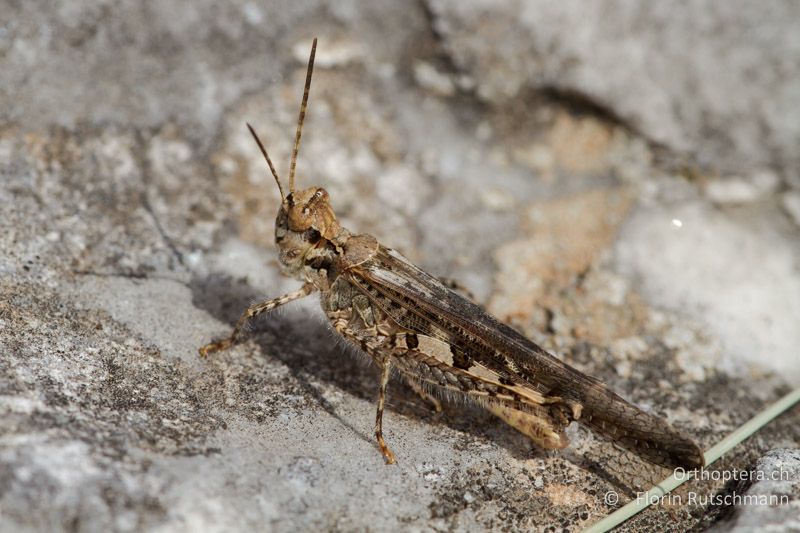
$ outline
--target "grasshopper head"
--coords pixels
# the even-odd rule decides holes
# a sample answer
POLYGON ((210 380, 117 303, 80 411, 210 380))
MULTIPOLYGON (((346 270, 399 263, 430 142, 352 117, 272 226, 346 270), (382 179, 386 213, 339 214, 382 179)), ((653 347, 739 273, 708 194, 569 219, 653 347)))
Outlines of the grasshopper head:
POLYGON ((289 194, 285 195, 281 181, 262 143, 251 126, 247 125, 261 151, 278 186, 282 200, 281 207, 276 220, 275 236, 279 251, 279 261, 285 273, 293 277, 305 280, 319 279, 326 269, 330 267, 337 244, 336 240, 343 232, 329 203, 329 195, 323 188, 316 187, 300 190, 295 190, 295 168, 300 145, 310 86, 317 40, 314 38, 307 70, 306 79, 290 165, 289 178, 289 194))
POLYGON ((323 188, 313 187, 307 189, 290 193, 282 203, 281 208, 276 219, 275 234, 276 243, 279 249, 279 260, 286 274, 301 278, 304 266, 314 267, 314 262, 319 258, 329 242, 334 241, 341 232, 341 228, 329 203, 329 195, 323 188))

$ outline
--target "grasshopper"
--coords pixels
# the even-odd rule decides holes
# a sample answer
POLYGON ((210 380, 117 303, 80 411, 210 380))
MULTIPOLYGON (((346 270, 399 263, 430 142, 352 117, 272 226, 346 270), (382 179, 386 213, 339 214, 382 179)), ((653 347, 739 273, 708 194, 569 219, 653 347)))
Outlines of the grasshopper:
POLYGON ((704 463, 702 451, 692 440, 663 421, 624 400, 598 380, 567 365, 460 294, 453 287, 417 267, 398 252, 382 245, 370 234, 350 232, 338 223, 327 192, 318 186, 300 190, 295 188, 295 171, 309 94, 317 41, 313 40, 289 170, 288 195, 257 133, 247 124, 278 186, 282 200, 274 228, 282 273, 304 282, 299 290, 246 308, 229 337, 203 346, 200 350, 202 357, 235 345, 249 319, 295 300, 320 292, 321 306, 336 333, 370 356, 381 372, 374 434, 386 463, 395 463, 395 456, 383 438, 382 423, 388 381, 393 370, 416 392, 440 411, 439 398, 473 401, 529 437, 536 444, 546 449, 561 449, 569 445, 564 429, 575 420, 653 463, 667 467, 699 468, 704 463))

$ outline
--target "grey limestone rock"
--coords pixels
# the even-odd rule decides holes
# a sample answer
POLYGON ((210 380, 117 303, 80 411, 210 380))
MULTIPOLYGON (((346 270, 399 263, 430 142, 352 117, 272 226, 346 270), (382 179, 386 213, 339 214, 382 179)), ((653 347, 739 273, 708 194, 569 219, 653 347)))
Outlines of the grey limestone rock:
MULTIPOLYGON (((617 13, 606 27, 579 24, 584 9, 504 2, 214 2, 4 2, 0 11, 0 531, 579 530, 614 510, 604 495, 620 493, 620 504, 664 476, 579 427, 569 428, 571 447, 559 453, 538 450, 522 435, 474 407, 455 404, 438 416, 399 382, 391 385, 384 432, 399 461, 386 467, 371 437, 377 381, 375 370, 329 331, 313 298, 258 320, 236 348, 202 361, 196 348, 228 331, 246 305, 298 287, 277 269, 272 235, 278 192, 243 123, 250 122, 262 136, 282 175, 286 175, 310 39, 319 35, 319 52, 299 163, 299 183, 324 185, 344 226, 371 233, 435 274, 458 279, 491 311, 561 358, 710 446, 796 383, 800 240, 785 182, 797 164, 797 32, 788 35, 795 4, 702 3, 663 6, 593 3, 592 14, 617 13), (711 173, 660 164, 663 149, 671 156, 694 150, 712 169, 741 179, 740 189, 708 193, 711 173), (551 88, 586 93, 606 110, 552 97, 551 88), (784 185, 757 186, 755 167, 771 169, 784 185)), ((795 409, 726 456, 717 468, 744 468, 773 448, 798 448, 800 413, 795 409)), ((651 509, 625 526, 629 530, 681 530, 714 524, 720 516, 706 506, 651 509)), ((746 509, 735 524, 745 529, 756 520, 746 509)), ((720 484, 695 483, 691 490, 720 492, 720 484)), ((788 529, 793 515, 781 512, 773 523, 788 529)))

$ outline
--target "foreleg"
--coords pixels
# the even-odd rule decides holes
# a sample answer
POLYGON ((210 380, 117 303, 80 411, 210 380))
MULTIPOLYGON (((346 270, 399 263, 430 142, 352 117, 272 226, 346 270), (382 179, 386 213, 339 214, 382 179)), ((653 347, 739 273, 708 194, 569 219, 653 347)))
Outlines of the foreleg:
POLYGON ((246 309, 239 319, 231 335, 227 338, 207 344, 199 349, 200 357, 205 357, 212 353, 227 349, 237 343, 244 327, 250 319, 263 313, 290 302, 304 297, 315 291, 316 287, 310 283, 306 283, 299 289, 282 296, 253 305, 246 309))

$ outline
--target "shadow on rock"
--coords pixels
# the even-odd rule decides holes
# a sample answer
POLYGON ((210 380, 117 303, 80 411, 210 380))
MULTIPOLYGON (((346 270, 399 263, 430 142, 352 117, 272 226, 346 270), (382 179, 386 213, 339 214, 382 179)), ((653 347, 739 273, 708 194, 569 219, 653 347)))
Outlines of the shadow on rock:
MULTIPOLYGON (((377 397, 379 377, 377 369, 368 358, 331 331, 321 313, 316 317, 303 313, 286 313, 281 310, 274 310, 266 316, 254 319, 243 340, 251 339, 259 345, 264 358, 279 359, 287 368, 300 387, 312 400, 343 425, 371 444, 374 440, 370 428, 357 428, 339 415, 323 393, 325 386, 330 385, 358 398, 371 401, 377 397)), ((454 429, 493 441, 507 449, 518 459, 528 459, 535 455, 547 454, 531 444, 528 439, 481 409, 471 405, 447 403, 442 414, 435 414, 429 406, 398 379, 393 379, 389 389, 389 414, 385 422, 387 433, 391 434, 391 413, 397 413, 431 423, 442 423, 454 429)), ((188 285, 192 291, 194 305, 223 322, 233 325, 248 306, 259 301, 262 296, 244 280, 237 280, 225 274, 216 273, 204 278, 196 278, 188 285)))

